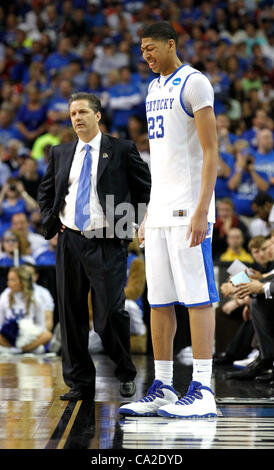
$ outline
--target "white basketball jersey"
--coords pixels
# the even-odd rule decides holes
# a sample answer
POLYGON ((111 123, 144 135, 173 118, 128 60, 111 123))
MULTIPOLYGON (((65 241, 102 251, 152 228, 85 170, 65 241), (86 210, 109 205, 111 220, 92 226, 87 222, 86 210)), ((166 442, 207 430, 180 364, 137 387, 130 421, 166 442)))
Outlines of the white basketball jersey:
MULTIPOLYGON (((206 106, 213 106, 213 89, 208 79, 197 70, 187 65, 182 65, 171 76, 155 78, 150 84, 146 101, 146 108, 150 149, 150 158, 152 183, 151 194, 146 223, 147 227, 175 226, 188 224, 197 206, 200 193, 203 154, 197 133, 193 112, 206 106), (191 109, 187 107, 184 98, 186 84, 190 82, 192 76, 196 78, 195 74, 199 74, 198 78, 201 82, 201 86, 197 87, 200 96, 198 105, 191 109), (205 93, 200 89, 205 84, 205 93)), ((215 203, 213 194, 209 209, 208 222, 215 222, 215 203)))

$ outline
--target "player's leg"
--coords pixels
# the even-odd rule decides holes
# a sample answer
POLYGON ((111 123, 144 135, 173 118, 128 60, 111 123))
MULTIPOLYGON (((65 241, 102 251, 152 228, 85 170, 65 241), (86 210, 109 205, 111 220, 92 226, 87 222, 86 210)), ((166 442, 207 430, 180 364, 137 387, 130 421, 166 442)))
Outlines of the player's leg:
MULTIPOLYGON (((193 374, 192 381, 186 395, 175 404, 165 406, 158 410, 158 414, 164 416, 186 418, 194 418, 211 417, 216 416, 216 406, 214 396, 210 386, 212 367, 212 358, 215 324, 215 316, 212 303, 218 300, 218 295, 216 290, 211 252, 211 239, 208 237, 202 245, 190 249, 182 244, 173 257, 174 261, 173 265, 174 277, 179 300, 184 301, 189 308, 190 324, 193 353, 193 374)), ((183 229, 174 231, 175 241, 183 229)), ((173 246, 180 245, 177 243, 173 243, 173 246)))
POLYGON ((173 380, 173 342, 176 330, 176 317, 174 309, 174 303, 176 300, 172 278, 172 274, 170 269, 165 237, 160 235, 160 230, 152 230, 153 233, 148 237, 146 232, 146 261, 146 268, 148 288, 148 297, 151 307, 151 333, 154 357, 155 375, 155 380, 144 398, 138 401, 122 406, 119 410, 121 414, 127 414, 143 416, 146 415, 156 415, 158 408, 166 404, 175 402, 178 398, 175 391, 172 386, 173 380))

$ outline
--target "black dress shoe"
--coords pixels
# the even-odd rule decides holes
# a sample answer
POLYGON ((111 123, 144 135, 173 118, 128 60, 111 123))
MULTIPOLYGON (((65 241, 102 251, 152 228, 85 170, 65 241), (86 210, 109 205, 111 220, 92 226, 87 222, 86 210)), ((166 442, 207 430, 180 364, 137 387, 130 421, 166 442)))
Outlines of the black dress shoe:
POLYGON ((273 381, 274 381, 274 372, 272 369, 271 373, 268 373, 261 375, 255 377, 255 381, 259 383, 269 383, 273 381))
POLYGON ((88 399, 93 399, 93 393, 92 395, 91 391, 84 391, 75 389, 71 389, 70 391, 64 394, 60 395, 60 399, 63 400, 74 401, 88 399))
POLYGON ((213 361, 214 365, 229 365, 233 363, 235 359, 232 355, 226 352, 224 352, 219 355, 214 356, 213 361))
POLYGON ((225 375, 226 379, 247 380, 252 380, 257 376, 266 372, 270 369, 272 369, 273 360, 267 359, 262 359, 258 357, 250 364, 245 368, 242 370, 234 372, 229 372, 225 375))
POLYGON ((127 381, 125 382, 120 382, 120 392, 121 396, 126 397, 130 397, 134 395, 136 391, 136 386, 134 382, 135 381, 127 381))

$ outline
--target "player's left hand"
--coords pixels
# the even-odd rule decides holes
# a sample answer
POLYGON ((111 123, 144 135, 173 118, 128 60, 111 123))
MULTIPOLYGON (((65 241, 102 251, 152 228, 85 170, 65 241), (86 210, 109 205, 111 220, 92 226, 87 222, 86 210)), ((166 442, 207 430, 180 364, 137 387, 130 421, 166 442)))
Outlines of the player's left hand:
POLYGON ((191 219, 190 225, 189 225, 186 237, 187 241, 190 237, 191 234, 191 241, 189 246, 192 247, 197 246, 203 242, 206 237, 207 232, 208 228, 208 223, 207 216, 205 213, 201 213, 196 211, 191 219))

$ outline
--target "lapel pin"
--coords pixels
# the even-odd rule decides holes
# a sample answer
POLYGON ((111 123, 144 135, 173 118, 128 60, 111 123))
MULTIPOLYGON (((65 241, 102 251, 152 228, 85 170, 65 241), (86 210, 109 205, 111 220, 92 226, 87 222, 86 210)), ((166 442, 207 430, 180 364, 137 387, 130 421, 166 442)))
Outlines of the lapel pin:
POLYGON ((104 158, 108 158, 108 154, 107 153, 103 153, 102 157, 104 158))

